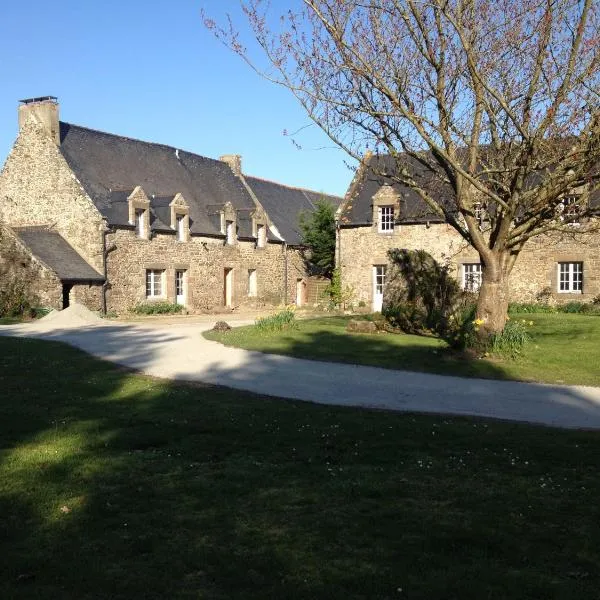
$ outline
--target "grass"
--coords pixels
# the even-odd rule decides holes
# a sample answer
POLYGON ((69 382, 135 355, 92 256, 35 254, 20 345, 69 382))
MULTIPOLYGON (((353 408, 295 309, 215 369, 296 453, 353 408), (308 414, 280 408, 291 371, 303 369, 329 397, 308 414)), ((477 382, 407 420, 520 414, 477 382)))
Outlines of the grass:
POLYGON ((473 419, 408 415, 328 407, 261 397, 215 387, 178 385, 125 372, 62 344, 0 337, 0 598, 20 599, 170 599, 339 598, 370 599, 593 598, 600 584, 600 480, 597 476, 598 433, 568 431, 473 419))
POLYGON ((456 355, 449 350, 444 342, 436 338, 402 334, 379 333, 375 334, 349 334, 345 330, 349 317, 333 317, 299 321, 297 329, 271 333, 260 332, 251 326, 236 328, 226 332, 206 332, 204 337, 232 346, 265 352, 319 360, 376 366, 388 368, 472 377, 600 386, 600 317, 586 315, 557 313, 512 315, 511 319, 525 319, 533 324, 529 331, 532 341, 517 360, 495 356, 475 360, 456 355))

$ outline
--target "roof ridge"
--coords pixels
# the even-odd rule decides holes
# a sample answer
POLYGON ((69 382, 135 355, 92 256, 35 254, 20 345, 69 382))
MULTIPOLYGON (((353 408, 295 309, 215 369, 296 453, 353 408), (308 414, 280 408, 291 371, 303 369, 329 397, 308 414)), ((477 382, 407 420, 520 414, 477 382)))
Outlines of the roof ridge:
POLYGON ((257 180, 262 182, 274 184, 291 189, 304 192, 308 192, 316 194, 321 194, 325 196, 333 197, 342 199, 337 195, 318 191, 304 187, 290 185, 281 183, 273 180, 255 176, 251 175, 244 174, 244 177, 257 180))
POLYGON ((120 139, 129 141, 167 149, 176 152, 184 152, 187 154, 227 166, 223 161, 180 148, 171 145, 158 142, 155 142, 144 140, 137 138, 109 132, 85 126, 75 124, 64 121, 60 121, 59 123, 72 127, 120 139))

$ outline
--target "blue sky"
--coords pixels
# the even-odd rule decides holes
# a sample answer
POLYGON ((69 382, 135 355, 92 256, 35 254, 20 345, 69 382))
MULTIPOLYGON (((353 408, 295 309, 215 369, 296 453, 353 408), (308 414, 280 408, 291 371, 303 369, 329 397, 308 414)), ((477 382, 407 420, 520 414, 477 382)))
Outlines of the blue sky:
MULTIPOLYGON (((242 154, 244 173, 289 184, 340 195, 345 193, 353 174, 347 165, 351 162, 308 118, 290 92, 262 79, 204 28, 199 11, 204 7, 217 21, 229 12, 237 19, 241 13, 238 0, 107 0, 100 2, 85 0, 30 0, 26 3, 5 2, 0 12, 0 164, 4 161, 17 134, 17 108, 19 99, 48 95, 58 96, 61 120, 92 128, 150 141, 159 142, 214 158, 230 153, 242 154), (295 139, 301 146, 300 151, 283 132, 301 130, 295 139)), ((281 1, 283 9, 290 3, 281 1)))

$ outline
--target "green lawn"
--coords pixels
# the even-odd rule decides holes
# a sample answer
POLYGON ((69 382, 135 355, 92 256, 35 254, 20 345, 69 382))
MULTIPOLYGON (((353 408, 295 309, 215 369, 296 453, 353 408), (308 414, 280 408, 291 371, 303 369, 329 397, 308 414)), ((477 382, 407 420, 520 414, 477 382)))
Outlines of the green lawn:
POLYGON ((600 584, 600 479, 597 474, 599 434, 462 418, 420 416, 330 407, 273 399, 215 387, 178 385, 128 373, 59 343, 0 338, 0 598, 7 599, 292 599, 431 599, 596 598, 600 584))
POLYGON ((600 386, 600 317, 558 313, 513 315, 512 319, 524 319, 535 324, 530 329, 533 342, 518 360, 505 359, 495 356, 484 359, 470 360, 449 351, 445 343, 435 338, 401 334, 379 333, 370 335, 346 333, 345 328, 349 317, 329 317, 298 322, 298 328, 272 333, 259 332, 252 326, 236 328, 227 332, 205 332, 205 337, 229 345, 247 349, 319 360, 350 363, 461 376, 600 386))

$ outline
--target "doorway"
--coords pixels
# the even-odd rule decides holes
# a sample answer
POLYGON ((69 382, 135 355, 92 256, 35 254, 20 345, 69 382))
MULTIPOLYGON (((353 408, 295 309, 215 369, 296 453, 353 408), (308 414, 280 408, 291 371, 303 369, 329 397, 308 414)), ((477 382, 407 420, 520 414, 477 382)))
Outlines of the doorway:
POLYGON ((186 270, 175 270, 175 286, 176 304, 184 306, 186 305, 186 270))
POLYGON ((381 312, 382 309, 383 297, 386 275, 386 265, 377 265, 373 267, 373 306, 372 308, 373 312, 381 312))
POLYGON ((296 288, 296 306, 300 307, 305 305, 307 301, 307 286, 306 282, 302 279, 297 279, 296 288))
POLYGON ((232 306, 233 300, 233 268, 224 268, 224 306, 228 307, 232 306))
POLYGON ((70 305, 70 293, 73 286, 73 284, 71 284, 63 283, 62 288, 62 308, 63 310, 69 307, 70 305))

